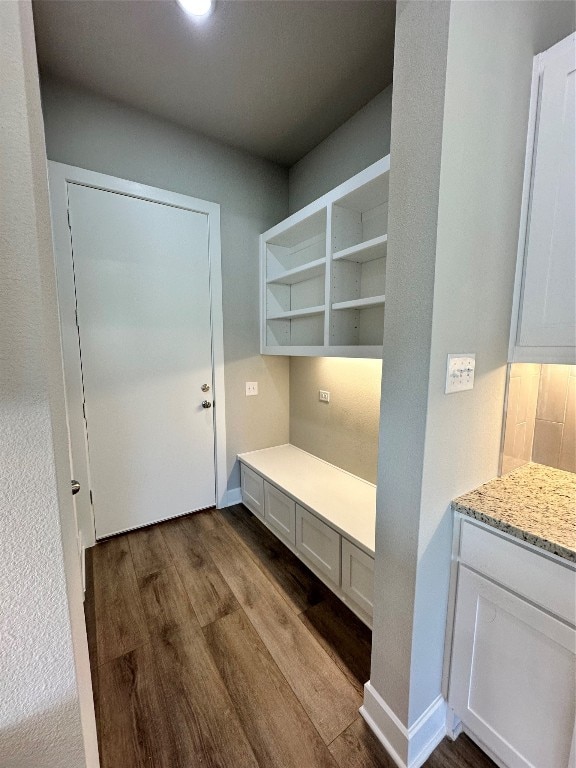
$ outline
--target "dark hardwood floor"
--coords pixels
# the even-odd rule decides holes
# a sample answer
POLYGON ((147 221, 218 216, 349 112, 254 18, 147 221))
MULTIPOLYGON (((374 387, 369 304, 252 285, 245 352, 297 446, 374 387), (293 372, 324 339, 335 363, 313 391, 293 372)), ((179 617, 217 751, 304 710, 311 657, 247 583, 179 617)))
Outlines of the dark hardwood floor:
MULTIPOLYGON (((371 632, 242 505, 223 510, 201 512, 107 540, 87 552, 87 594, 85 606, 102 768, 394 768, 394 763, 358 715, 364 684, 369 677, 371 632)), ((454 743, 445 740, 426 763, 424 768, 494 768, 494 764, 464 735, 454 743)))

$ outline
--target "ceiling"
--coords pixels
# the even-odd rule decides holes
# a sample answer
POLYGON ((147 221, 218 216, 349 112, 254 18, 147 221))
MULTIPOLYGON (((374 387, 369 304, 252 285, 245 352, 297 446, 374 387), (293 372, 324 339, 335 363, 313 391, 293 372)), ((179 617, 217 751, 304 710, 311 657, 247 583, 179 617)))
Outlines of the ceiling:
POLYGON ((175 122, 203 134, 287 166, 293 164, 392 82, 395 3, 387 0, 218 0, 211 16, 199 24, 183 13, 174 0, 35 0, 34 12, 40 73, 56 76, 111 98, 175 122))

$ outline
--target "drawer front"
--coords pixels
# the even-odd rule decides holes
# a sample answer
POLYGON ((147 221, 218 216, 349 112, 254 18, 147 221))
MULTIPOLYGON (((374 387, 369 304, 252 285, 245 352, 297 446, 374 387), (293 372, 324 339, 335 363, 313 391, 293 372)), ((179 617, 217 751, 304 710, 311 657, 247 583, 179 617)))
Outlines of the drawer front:
POLYGON ((316 569, 337 586, 340 586, 340 534, 299 505, 296 505, 296 548, 302 555, 304 559, 309 561, 316 569))
POLYGON ((241 465, 241 490, 243 503, 255 514, 263 519, 264 517, 264 482, 263 478, 244 465, 241 465))
POLYGON ((368 555, 346 539, 342 537, 342 591, 349 597, 367 614, 372 618, 373 610, 373 582, 374 560, 368 555))
POLYGON ((295 542, 295 503, 292 499, 269 483, 264 480, 264 499, 265 519, 280 538, 284 539, 294 546, 295 542))
POLYGON ((576 621, 576 570, 550 560, 545 556, 529 550, 475 525, 462 520, 462 525, 460 545, 460 561, 516 593, 541 606, 574 625, 576 621))

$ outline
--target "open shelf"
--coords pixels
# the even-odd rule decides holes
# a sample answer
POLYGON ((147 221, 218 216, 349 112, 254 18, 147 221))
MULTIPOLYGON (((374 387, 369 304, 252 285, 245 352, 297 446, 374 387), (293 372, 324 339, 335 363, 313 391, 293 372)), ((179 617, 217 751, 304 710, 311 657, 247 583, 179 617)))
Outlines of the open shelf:
POLYGON ((267 284, 277 284, 292 285, 324 274, 326 266, 326 257, 324 257, 300 266, 285 271, 272 277, 267 277, 267 284))
POLYGON ((387 251, 387 242, 388 238, 387 233, 379 236, 344 249, 334 253, 332 257, 334 261, 340 260, 344 259, 358 263, 363 263, 386 257, 387 251))
POLYGON ((382 347, 384 323, 384 302, 375 304, 358 307, 339 308, 331 313, 330 336, 330 347, 345 346, 382 347))
POLYGON ((385 301, 384 295, 377 295, 379 296, 370 297, 347 301, 340 302, 332 304, 332 310, 360 309, 384 305, 385 301))
POLYGON ((309 317, 324 314, 325 312, 325 305, 312 307, 302 309, 286 311, 275 315, 269 315, 267 319, 270 320, 284 320, 288 319, 309 317))
POLYGON ((261 350, 263 354, 310 355, 314 353, 327 356, 380 357, 382 348, 387 240, 387 215, 389 158, 387 156, 263 234, 260 240, 261 264, 261 350))

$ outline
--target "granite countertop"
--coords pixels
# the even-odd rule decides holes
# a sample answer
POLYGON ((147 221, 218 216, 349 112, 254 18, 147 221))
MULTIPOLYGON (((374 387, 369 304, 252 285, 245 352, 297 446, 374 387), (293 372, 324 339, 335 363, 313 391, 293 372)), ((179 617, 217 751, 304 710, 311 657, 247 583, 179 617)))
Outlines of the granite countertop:
POLYGON ((576 474, 533 463, 529 463, 502 477, 494 479, 471 492, 459 497, 452 502, 453 509, 572 562, 576 562, 576 474))

